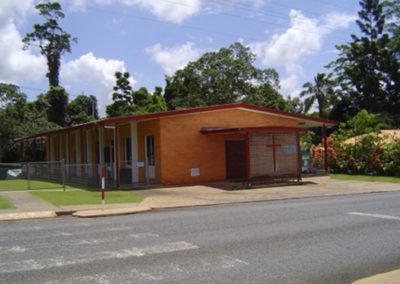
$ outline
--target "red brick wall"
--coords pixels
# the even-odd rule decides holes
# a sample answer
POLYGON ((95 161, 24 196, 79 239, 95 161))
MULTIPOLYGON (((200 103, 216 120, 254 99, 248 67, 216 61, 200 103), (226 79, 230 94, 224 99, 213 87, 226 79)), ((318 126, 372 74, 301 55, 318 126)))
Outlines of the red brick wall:
POLYGON ((222 111, 201 113, 172 117, 165 117, 161 119, 161 160, 162 183, 167 185, 172 184, 189 184, 222 180, 226 180, 225 153, 225 140, 241 137, 237 135, 205 134, 199 133, 202 127, 247 127, 264 126, 287 126, 298 127, 297 120, 268 115, 236 109, 222 111), (200 168, 200 176, 196 177, 191 177, 190 172, 191 168, 200 168))

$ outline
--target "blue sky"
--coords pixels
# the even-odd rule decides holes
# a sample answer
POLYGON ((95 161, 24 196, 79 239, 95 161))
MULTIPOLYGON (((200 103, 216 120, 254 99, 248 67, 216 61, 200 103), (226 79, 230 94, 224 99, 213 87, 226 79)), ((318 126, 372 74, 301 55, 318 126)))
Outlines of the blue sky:
MULTIPOLYGON (((335 45, 349 41, 351 33, 358 33, 355 21, 359 7, 357 1, 341 0, 309 0, 299 1, 277 0, 91 0, 66 0, 60 1, 66 16, 61 23, 63 29, 78 38, 78 43, 72 45, 72 52, 63 56, 60 78, 62 85, 68 90, 71 99, 80 93, 93 94, 98 98, 101 113, 104 114, 104 106, 111 102, 111 91, 115 81, 114 76, 115 71, 129 71, 132 76, 132 82, 135 89, 144 86, 151 91, 158 85, 163 87, 165 74, 172 74, 176 70, 185 66, 188 61, 195 60, 205 52, 225 47, 236 41, 240 41, 256 54, 256 65, 261 68, 277 68, 281 79, 281 92, 285 95, 296 96, 305 82, 311 81, 317 72, 325 72, 324 66, 336 57, 335 45)), ((23 50, 21 38, 32 29, 32 24, 43 22, 33 7, 39 1, 29 0, 0 0, 0 81, 19 84, 32 101, 41 90, 47 90, 46 61, 34 47, 23 50)))

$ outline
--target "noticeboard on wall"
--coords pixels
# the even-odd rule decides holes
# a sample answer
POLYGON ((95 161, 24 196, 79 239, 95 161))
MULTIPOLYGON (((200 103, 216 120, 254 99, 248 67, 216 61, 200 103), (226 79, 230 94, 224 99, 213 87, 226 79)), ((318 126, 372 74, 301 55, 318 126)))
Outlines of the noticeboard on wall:
POLYGON ((296 145, 284 145, 282 148, 284 153, 287 154, 295 154, 297 153, 297 149, 296 145))
POLYGON ((195 177, 200 176, 200 169, 198 168, 192 168, 191 167, 190 172, 191 177, 195 177))

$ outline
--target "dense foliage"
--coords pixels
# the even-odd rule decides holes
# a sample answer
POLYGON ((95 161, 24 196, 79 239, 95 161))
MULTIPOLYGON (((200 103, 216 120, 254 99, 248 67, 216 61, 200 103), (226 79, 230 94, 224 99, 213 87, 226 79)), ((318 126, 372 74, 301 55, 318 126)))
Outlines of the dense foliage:
POLYGON ((254 104, 281 109, 285 109, 285 101, 282 95, 278 92, 279 84, 279 76, 276 70, 271 68, 267 69, 260 69, 254 66, 255 56, 249 49, 238 42, 236 42, 227 48, 223 48, 214 52, 207 52, 196 61, 188 63, 186 67, 180 70, 176 71, 174 75, 166 77, 165 98, 169 109, 203 106, 232 103, 243 101, 254 104))
MULTIPOLYGON (((362 110, 353 118, 346 123, 340 124, 339 128, 328 139, 328 162, 330 170, 337 173, 377 175, 400 176, 400 155, 400 141, 390 139, 385 141, 384 137, 379 135, 381 125, 377 116, 366 111, 362 110)), ((313 168, 323 168, 324 158, 324 149, 322 144, 311 147, 311 156, 313 168)))
MULTIPOLYGON (((346 143, 335 135, 331 135, 328 139, 328 159, 331 172, 350 174, 377 175, 396 176, 400 176, 400 147, 400 141, 396 141, 389 143, 383 143, 382 138, 374 134, 367 134, 360 137, 353 143, 346 143)), ((324 150, 322 145, 318 145, 311 148, 312 166, 318 168, 322 168, 324 159, 324 150)))
POLYGON ((106 106, 106 112, 108 117, 113 117, 144 113, 162 111, 168 110, 163 96, 162 95, 162 87, 156 87, 153 94, 149 93, 145 87, 142 87, 135 91, 132 88, 129 81, 130 74, 127 72, 115 72, 116 84, 113 88, 114 92, 112 96, 113 100, 112 104, 106 106))
POLYGON ((332 118, 343 120, 356 114, 361 109, 365 109, 369 112, 382 114, 392 126, 400 126, 398 118, 400 113, 400 61, 398 45, 398 18, 399 1, 361 0, 360 5, 359 18, 356 22, 360 30, 360 35, 353 34, 351 42, 337 46, 339 57, 328 66, 333 67, 333 73, 336 79, 340 94, 338 103, 333 108, 332 118))

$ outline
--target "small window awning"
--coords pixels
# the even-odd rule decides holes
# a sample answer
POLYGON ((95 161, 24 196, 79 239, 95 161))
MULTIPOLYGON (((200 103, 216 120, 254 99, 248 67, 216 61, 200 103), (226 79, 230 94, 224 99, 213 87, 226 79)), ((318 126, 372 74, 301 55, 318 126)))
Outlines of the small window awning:
POLYGON ((204 134, 229 133, 235 133, 258 132, 282 133, 297 132, 297 133, 301 132, 305 132, 309 129, 301 127, 294 127, 274 126, 256 126, 252 127, 201 127, 200 132, 204 134))

